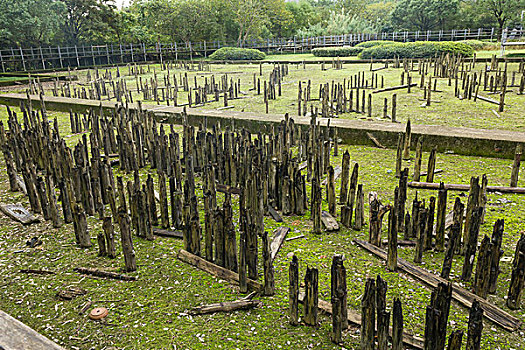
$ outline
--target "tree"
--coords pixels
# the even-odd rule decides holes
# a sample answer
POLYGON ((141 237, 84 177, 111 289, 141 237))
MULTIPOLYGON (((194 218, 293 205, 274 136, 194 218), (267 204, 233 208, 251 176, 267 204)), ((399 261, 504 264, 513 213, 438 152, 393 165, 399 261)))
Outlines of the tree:
POLYGON ((497 21, 499 28, 499 33, 501 33, 503 29, 510 20, 518 20, 521 14, 521 11, 525 9, 525 0, 481 0, 480 2, 481 8, 490 13, 493 18, 497 21))
POLYGON ((261 32, 266 24, 268 24, 269 20, 266 10, 266 1, 262 0, 230 0, 234 15, 235 20, 238 26, 238 31, 237 42, 239 46, 243 46, 248 38, 256 36, 261 32))
POLYGON ((392 14, 392 22, 399 30, 419 30, 424 31, 436 29, 445 29, 447 25, 447 21, 457 12, 459 5, 459 0, 400 0, 397 4, 392 14))
POLYGON ((64 41, 72 45, 78 44, 81 42, 87 42, 104 41, 105 38, 110 37, 116 33, 116 7, 113 0, 63 0, 67 8, 65 18, 63 24, 63 29, 64 41))
POLYGON ((65 11, 65 6, 63 2, 52 0, 0 0, 0 44, 7 46, 25 46, 49 44, 53 41, 60 27, 61 17, 65 11))

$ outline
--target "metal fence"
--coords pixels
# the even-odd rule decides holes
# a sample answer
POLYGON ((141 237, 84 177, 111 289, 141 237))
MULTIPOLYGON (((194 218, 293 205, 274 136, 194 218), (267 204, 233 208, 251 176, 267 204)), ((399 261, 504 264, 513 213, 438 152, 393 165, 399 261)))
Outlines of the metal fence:
POLYGON ((24 48, 20 47, 0 50, 0 61, 2 72, 29 71, 38 70, 61 69, 69 67, 85 67, 151 61, 161 62, 165 60, 192 59, 206 57, 221 47, 232 46, 238 46, 257 49, 270 53, 287 52, 306 52, 317 47, 323 47, 351 45, 370 40, 389 40, 401 42, 418 41, 450 41, 476 39, 481 40, 497 40, 495 28, 481 29, 474 30, 468 29, 442 31, 392 32, 388 33, 335 35, 303 38, 296 37, 285 39, 248 40, 240 46, 235 42, 218 41, 206 42, 167 43, 145 44, 115 44, 72 46, 66 47, 34 47, 24 48))

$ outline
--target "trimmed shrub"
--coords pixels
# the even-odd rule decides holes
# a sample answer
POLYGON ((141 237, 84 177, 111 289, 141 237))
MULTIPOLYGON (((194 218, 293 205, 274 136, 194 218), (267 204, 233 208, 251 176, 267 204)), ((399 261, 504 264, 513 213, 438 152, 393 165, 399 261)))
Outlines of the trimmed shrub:
POLYGON ((499 47, 498 43, 482 41, 480 40, 463 40, 457 42, 462 43, 469 45, 476 51, 481 50, 495 50, 499 49, 499 47))
POLYGON ((209 56, 210 59, 215 60, 261 60, 265 58, 265 53, 255 49, 251 49, 230 47, 224 47, 219 49, 209 56))
POLYGON ((368 59, 372 58, 376 59, 407 58, 428 58, 447 53, 469 57, 473 55, 474 49, 470 46, 466 44, 457 42, 429 42, 422 41, 418 42, 396 43, 381 45, 365 49, 358 56, 363 59, 368 59))
POLYGON ((335 47, 319 48, 315 48, 312 50, 312 54, 317 57, 340 57, 357 56, 363 49, 363 48, 356 47, 344 46, 342 47, 335 47))
POLYGON ((384 40, 371 40, 373 41, 368 41, 362 42, 354 46, 358 47, 367 48, 368 48, 386 44, 390 44, 395 43, 394 41, 384 40))

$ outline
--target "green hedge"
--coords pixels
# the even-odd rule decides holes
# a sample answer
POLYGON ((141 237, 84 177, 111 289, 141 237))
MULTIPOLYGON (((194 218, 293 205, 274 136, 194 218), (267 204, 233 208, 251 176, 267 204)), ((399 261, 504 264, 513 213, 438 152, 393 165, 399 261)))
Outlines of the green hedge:
POLYGON ((459 43, 463 43, 468 45, 472 47, 475 51, 482 50, 495 50, 499 49, 499 45, 497 43, 478 40, 461 40, 463 41, 458 41, 459 43))
POLYGON ((465 57, 471 57, 474 53, 474 49, 470 46, 464 43, 454 42, 428 42, 422 41, 420 42, 396 43, 380 45, 363 50, 359 55, 360 58, 365 59, 389 59, 398 57, 401 58, 427 58, 446 53, 461 55, 465 57))
POLYGON ((395 43, 394 41, 382 40, 375 40, 371 41, 368 41, 362 42, 354 46, 358 47, 367 48, 368 48, 386 44, 390 44, 395 43))
POLYGON ((317 57, 340 57, 357 56, 363 49, 363 48, 356 47, 344 46, 342 47, 335 47, 319 48, 315 48, 312 50, 312 54, 317 57))
POLYGON ((265 58, 265 53, 255 49, 251 49, 230 47, 224 47, 219 49, 209 56, 210 59, 215 60, 261 60, 265 58))

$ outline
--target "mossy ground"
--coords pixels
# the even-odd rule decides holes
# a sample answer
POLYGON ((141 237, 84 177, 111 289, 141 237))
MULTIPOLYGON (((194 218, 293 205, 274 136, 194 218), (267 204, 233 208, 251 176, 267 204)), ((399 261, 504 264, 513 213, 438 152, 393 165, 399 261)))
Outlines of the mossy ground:
MULTIPOLYGON (((330 317, 321 316, 319 328, 303 326, 294 327, 288 326, 288 254, 295 253, 300 261, 300 275, 302 280, 307 265, 319 268, 319 298, 330 301, 330 267, 332 254, 343 253, 346 258, 349 308, 359 311, 366 278, 381 275, 390 285, 387 295, 389 311, 394 297, 402 298, 406 329, 418 335, 424 334, 425 308, 430 298, 430 290, 405 274, 387 272, 384 263, 351 242, 354 238, 367 239, 368 224, 359 232, 342 228, 338 233, 311 234, 312 225, 308 213, 303 217, 286 217, 281 225, 265 217, 265 228, 269 233, 280 225, 291 227, 289 238, 303 233, 307 238, 285 242, 274 263, 276 286, 276 296, 262 298, 262 306, 253 310, 203 316, 190 316, 187 311, 193 306, 237 299, 241 296, 237 288, 177 260, 176 252, 183 247, 182 241, 158 237, 152 242, 134 237, 138 268, 136 282, 121 282, 83 276, 73 272, 73 266, 93 267, 119 272, 124 265, 121 253, 115 260, 98 257, 95 236, 101 229, 100 221, 93 217, 88 220, 94 246, 88 249, 81 249, 76 246, 71 223, 55 230, 48 221, 25 227, 0 214, 0 308, 67 348, 76 349, 237 349, 265 349, 342 348, 330 342, 330 317), (104 322, 91 321, 85 314, 79 315, 78 310, 87 300, 108 308, 110 313, 104 322), (58 300, 55 293, 69 286, 77 286, 87 290, 88 294, 69 301, 58 300), (18 271, 24 268, 47 269, 57 273, 47 276, 22 274, 18 271), (34 249, 26 247, 25 242, 33 236, 39 236, 44 244, 34 249)), ((440 125, 452 125, 516 129, 523 128, 523 97, 509 96, 509 107, 502 120, 489 119, 492 106, 457 100, 444 93, 441 104, 436 103, 434 112, 417 106, 421 91, 412 94, 398 93, 399 119, 433 124, 438 117, 444 121, 440 125)), ((504 253, 497 293, 488 299, 525 322, 524 310, 508 311, 505 305, 514 248, 524 226, 524 196, 489 194, 486 219, 481 229, 480 239, 486 234, 490 236, 495 219, 505 218, 504 253)), ((395 150, 386 150, 362 146, 344 146, 340 147, 340 156, 331 158, 331 165, 340 165, 343 152, 349 150, 352 161, 360 164, 359 183, 363 184, 366 193, 376 191, 384 203, 392 203, 394 188, 398 182, 394 175, 395 150)), ((489 185, 508 185, 512 161, 499 159, 438 154, 437 166, 444 171, 436 176, 435 181, 467 184, 471 176, 488 175, 489 185)), ((274 114, 293 110, 298 81, 312 79, 315 84, 342 79, 370 67, 363 65, 321 72, 320 66, 292 67, 285 83, 294 87, 284 89, 285 95, 270 108, 274 114)), ((482 349, 520 349, 524 347, 522 331, 509 333, 485 319, 482 343, 482 349)), ((242 86, 249 86, 259 65, 247 66, 228 65, 211 68, 214 74, 241 71, 242 86)), ((466 329, 469 310, 453 302, 447 330, 466 329)), ((28 208, 28 201, 22 194, 9 192, 5 171, 0 171, 0 201, 10 203, 21 202, 28 208)), ((81 135, 70 135, 69 118, 66 114, 49 112, 49 118, 58 117, 61 133, 70 145, 76 144, 81 135)), ((444 253, 425 252, 422 267, 432 272, 440 273, 444 253)), ((253 96, 249 99, 235 101, 236 109, 262 111, 262 97, 253 96)), ((352 326, 344 335, 344 348, 355 349, 359 346, 359 329, 352 326)), ((459 282, 463 258, 456 255, 451 275, 452 279, 470 289, 470 283, 459 282)), ((387 86, 398 82, 400 69, 379 72, 390 80, 387 86)), ((400 256, 412 261, 413 248, 399 248, 400 256)), ((466 204, 466 196, 456 192, 449 192, 448 211, 458 194, 466 204)), ((416 191, 409 190, 407 208, 411 207, 416 191)), ((201 184, 198 180, 197 187, 202 220, 201 184)), ((420 191, 418 196, 427 199, 436 192, 420 191)), ((148 168, 141 171, 141 177, 151 172, 157 182, 155 171, 148 168)), ((238 218, 238 203, 234 196, 234 218, 238 218)), ((0 116, 5 125, 6 113, 2 108, 0 116)), ((265 65, 264 77, 268 76, 271 66, 265 65)), ((365 203, 365 223, 368 219, 368 205, 365 203)), ((409 161, 403 164, 413 170, 413 164, 409 161)), ((117 246, 120 251, 120 241, 117 233, 117 246)), ((339 195, 340 180, 335 188, 339 195)), ((525 180, 520 180, 519 186, 525 186, 525 180)), ((429 156, 424 153, 423 165, 429 156)), ((446 89, 444 82, 437 85, 446 89)))

